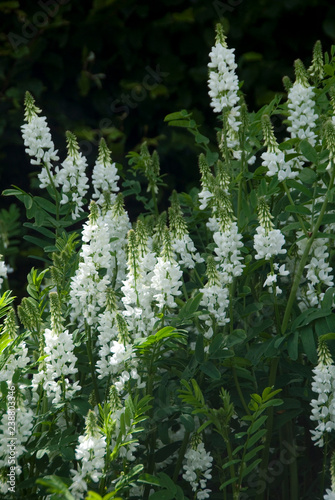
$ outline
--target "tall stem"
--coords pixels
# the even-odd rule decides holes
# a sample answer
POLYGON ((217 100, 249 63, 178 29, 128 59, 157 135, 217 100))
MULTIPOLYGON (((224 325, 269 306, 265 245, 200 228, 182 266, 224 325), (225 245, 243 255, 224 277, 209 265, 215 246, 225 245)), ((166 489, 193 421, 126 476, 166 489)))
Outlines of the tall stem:
POLYGON ((92 346, 91 328, 85 323, 85 327, 87 338, 87 351, 89 359, 91 369, 91 373, 94 390, 95 395, 97 403, 101 404, 100 396, 95 374, 95 365, 93 357, 92 346))
MULTIPOLYGON (((266 424, 266 430, 267 430, 265 443, 263 451, 262 460, 260 465, 260 469, 264 471, 268 469, 269 452, 272 435, 273 425, 273 416, 274 410, 272 406, 268 410, 268 418, 266 424)), ((269 379, 268 383, 269 387, 273 387, 275 384, 277 369, 279 361, 279 358, 272 358, 271 361, 270 368, 269 379)), ((263 490, 256 498, 259 500, 263 500, 264 496, 263 490)))
POLYGON ((250 415, 250 411, 246 403, 240 386, 236 370, 236 367, 233 365, 232 369, 235 385, 237 389, 238 395, 239 393, 240 400, 242 404, 245 411, 246 411, 247 415, 250 415))
POLYGON ((320 484, 320 498, 323 498, 324 491, 324 487, 326 470, 327 461, 328 443, 328 435, 329 434, 325 433, 325 441, 323 455, 323 463, 321 479, 320 484))
POLYGON ((180 448, 176 464, 173 475, 173 481, 176 483, 178 479, 179 474, 182 464, 186 451, 190 436, 190 432, 186 431, 183 440, 182 444, 180 448))
MULTIPOLYGON (((55 185, 54 180, 52 176, 48 165, 46 164, 44 164, 45 168, 46 168, 47 172, 50 182, 52 188, 54 192, 56 207, 56 221, 58 222, 60 217, 59 212, 59 205, 60 205, 58 192, 55 185)), ((58 227, 56 227, 56 240, 58 236, 58 227)))
MULTIPOLYGON (((291 205, 294 206, 295 206, 295 204, 292 198, 289 190, 286 184, 285 179, 283 182, 283 186, 286 194, 288 198, 291 205)), ((308 236, 308 232, 306 228, 303 220, 299 214, 298 213, 294 215, 296 215, 298 220, 301 225, 301 227, 303 230, 306 236, 308 236)))
POLYGON ((309 254, 311 247, 316 236, 318 232, 324 216, 327 206, 328 202, 329 190, 333 187, 335 176, 335 168, 332 162, 332 172, 330 181, 326 195, 318 218, 311 236, 308 241, 304 252, 301 258, 296 275, 295 276, 286 308, 284 316, 282 323, 282 334, 285 334, 288 324, 291 312, 296 296, 297 290, 299 286, 300 282, 309 254))

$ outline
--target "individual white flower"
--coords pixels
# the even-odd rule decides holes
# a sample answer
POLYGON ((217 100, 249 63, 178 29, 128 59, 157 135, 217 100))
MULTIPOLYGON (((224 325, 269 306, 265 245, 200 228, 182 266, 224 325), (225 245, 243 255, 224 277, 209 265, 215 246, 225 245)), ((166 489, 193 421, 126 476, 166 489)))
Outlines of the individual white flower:
POLYGON ((268 287, 269 294, 270 292, 271 294, 274 290, 275 295, 278 295, 282 293, 282 289, 278 286, 274 287, 273 289, 273 285, 277 283, 278 279, 278 276, 286 276, 290 273, 285 268, 285 264, 283 264, 279 269, 279 264, 273 263, 274 271, 269 273, 268 272, 267 278, 264 283, 262 287, 268 287), (274 272, 278 270, 278 273, 274 272))
POLYGON ((33 98, 29 92, 26 92, 25 101, 25 119, 26 123, 21 127, 23 139, 27 154, 32 157, 31 162, 32 165, 43 165, 42 171, 37 174, 40 182, 40 188, 44 188, 50 186, 52 183, 52 180, 57 187, 57 181, 53 173, 53 168, 52 161, 58 161, 57 150, 55 150, 50 131, 46 121, 46 117, 37 115, 42 111, 35 106, 33 98))
POLYGON ((93 198, 97 200, 98 205, 102 206, 105 201, 105 194, 108 194, 110 199, 110 203, 114 203, 115 199, 115 192, 119 191, 117 184, 119 177, 115 163, 111 162, 110 152, 104 139, 101 139, 99 147, 99 155, 93 169, 92 178, 92 182, 94 190, 93 198))
POLYGON ((2 257, 4 256, 0 255, 0 287, 2 286, 4 279, 6 279, 7 278, 8 268, 5 263, 2 259, 2 257))
POLYGON ((267 167, 267 171, 266 175, 270 177, 276 175, 277 175, 280 182, 286 179, 294 179, 298 174, 299 176, 299 171, 292 171, 293 163, 292 161, 286 161, 284 153, 278 149, 277 151, 269 151, 269 150, 261 154, 262 161, 262 166, 267 167))
POLYGON ((211 198, 212 200, 213 194, 207 189, 203 189, 198 195, 200 202, 201 202, 199 207, 201 211, 202 210, 205 210, 208 204, 208 202, 211 198))
POLYGON ((197 250, 193 242, 188 234, 185 234, 180 238, 175 237, 172 241, 172 247, 175 253, 179 256, 178 260, 180 265, 184 265, 187 269, 193 269, 196 263, 202 263, 204 259, 200 255, 197 250))
POLYGON ((58 185, 62 187, 62 198, 60 202, 62 204, 72 202, 73 206, 72 214, 72 218, 75 219, 80 215, 79 212, 83 211, 84 197, 88 189, 88 179, 85 173, 87 165, 86 159, 79 150, 78 142, 74 134, 68 131, 66 132, 67 144, 67 149, 68 153, 67 158, 63 161, 61 170, 57 166, 56 173, 56 180, 58 185))
POLYGON ((335 500, 335 492, 331 491, 330 489, 326 489, 326 492, 324 496, 324 500, 335 500))

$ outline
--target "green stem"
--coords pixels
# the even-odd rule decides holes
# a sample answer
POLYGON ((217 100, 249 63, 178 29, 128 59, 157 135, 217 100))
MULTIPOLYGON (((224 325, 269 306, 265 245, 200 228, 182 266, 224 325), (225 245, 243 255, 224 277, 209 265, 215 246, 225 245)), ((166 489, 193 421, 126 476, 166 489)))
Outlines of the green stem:
POLYGON ((87 351, 91 369, 91 373, 94 390, 97 404, 101 404, 100 396, 98 387, 95 375, 95 365, 93 357, 92 346, 91 328, 85 323, 85 329, 87 337, 87 351))
MULTIPOLYGON (((224 439, 226 443, 227 451, 230 464, 229 467, 231 478, 232 479, 236 477, 235 474, 235 468, 233 462, 233 458, 231 446, 230 441, 228 437, 228 434, 224 439)), ((236 487, 236 483, 234 480, 231 484, 233 493, 233 500, 237 500, 238 500, 238 496, 236 499, 236 491, 238 494, 238 491, 236 487)))
POLYGON ((177 460, 174 471, 172 480, 176 483, 178 479, 179 473, 182 466, 182 464, 187 448, 190 436, 190 432, 186 431, 179 452, 177 460))
POLYGON ((186 287, 184 279, 184 277, 182 274, 182 287, 185 299, 187 301, 189 298, 186 287))
MULTIPOLYGON (((298 476, 297 461, 295 456, 294 458, 290 463, 289 467, 290 471, 290 500, 295 500, 299 498, 299 487, 298 476)), ((294 422, 290 421, 287 423, 288 433, 288 438, 290 443, 293 443, 294 439, 294 433, 292 427, 294 422)))
POLYGON ((241 149, 242 153, 241 158, 241 171, 239 175, 241 175, 240 181, 239 182, 238 195, 237 212, 237 216, 238 224, 240 227, 240 217, 242 206, 242 199, 243 199, 242 195, 242 191, 243 187, 242 182, 245 178, 244 173, 246 165, 245 144, 245 131, 243 131, 243 134, 241 142, 241 149))
MULTIPOLYGON (((277 334, 280 335, 281 333, 281 322, 280 318, 278 305, 276 291, 276 283, 273 283, 272 286, 273 290, 274 302, 274 308, 275 312, 276 326, 277 334)), ((271 258, 270 261, 270 265, 272 274, 274 274, 273 258, 271 258)))
POLYGON ((155 214, 158 218, 159 216, 159 212, 158 208, 157 199, 155 191, 154 186, 151 186, 151 193, 153 201, 155 214))
MULTIPOLYGON (((147 472, 151 475, 154 471, 155 465, 154 451, 156 446, 156 426, 154 427, 152 426, 152 422, 154 414, 154 406, 149 410, 149 417, 151 437, 149 441, 147 446, 148 466, 147 472)), ((154 378, 155 374, 154 363, 156 352, 156 347, 154 347, 152 353, 148 370, 148 379, 146 389, 146 395, 152 396, 153 392, 154 378)), ((143 496, 143 500, 147 500, 149 498, 150 490, 151 489, 150 485, 146 485, 143 496)))
MULTIPOLYGON (((266 422, 266 430, 267 430, 266 434, 265 443, 262 456, 262 461, 260 465, 260 470, 266 471, 268 468, 269 453, 273 427, 273 416, 274 410, 272 406, 268 410, 268 418, 266 422)), ((275 384, 276 376, 279 360, 279 358, 272 358, 271 361, 270 368, 269 379, 268 383, 269 387, 273 387, 275 384)), ((257 496, 257 500, 263 500, 264 496, 264 492, 262 492, 257 496)))
MULTIPOLYGON (((45 168, 46 168, 50 183, 54 192, 55 197, 56 209, 56 221, 58 222, 60 217, 59 214, 59 196, 53 179, 48 165, 46 164, 44 164, 45 168)), ((58 236, 58 227, 56 227, 56 240, 58 236)))
POLYGON ((233 301, 234 287, 232 283, 229 288, 229 318, 230 316, 229 326, 230 334, 232 334, 234 330, 234 320, 233 301))
POLYGON ((201 288, 203 287, 203 283, 199 274, 197 270, 196 269, 195 267, 193 270, 195 275, 197 278, 199 282, 199 284, 201 287, 201 288))
POLYGON ((100 495, 103 496, 106 492, 106 476, 108 471, 110 459, 110 450, 111 436, 109 430, 107 430, 106 435, 106 450, 105 461, 104 474, 101 480, 100 485, 99 492, 100 490, 100 495))
POLYGON ((250 415, 250 411, 246 403, 240 386, 236 370, 236 367, 233 365, 232 369, 235 385, 237 389, 241 402, 245 411, 246 411, 247 415, 250 415))
POLYGON ((327 461, 328 443, 328 436, 326 432, 325 441, 323 455, 323 464, 321 477, 320 486, 320 498, 323 498, 324 492, 325 478, 327 461))
POLYGON ((66 390, 65 381, 65 377, 66 376, 62 375, 62 384, 63 400, 65 404, 65 409, 64 414, 65 412, 65 417, 67 428, 69 428, 69 420, 67 408, 66 401, 66 390))
MULTIPOLYGON (((288 198, 291 205, 294 206, 295 206, 295 204, 292 198, 289 190, 286 184, 286 183, 285 179, 283 182, 283 186, 286 194, 288 198)), ((308 232, 306 228, 303 220, 299 214, 297 213, 295 214, 306 236, 308 237, 308 232)))
POLYGON ((330 181, 326 195, 318 218, 312 234, 308 240, 305 250, 301 258, 297 272, 294 279, 289 298, 287 304, 284 316, 282 323, 282 335, 286 332, 290 316, 296 296, 297 290, 299 286, 300 282, 309 254, 311 247, 316 236, 318 232, 324 216, 327 207, 329 191, 333 187, 335 176, 335 169, 332 163, 332 173, 330 181))

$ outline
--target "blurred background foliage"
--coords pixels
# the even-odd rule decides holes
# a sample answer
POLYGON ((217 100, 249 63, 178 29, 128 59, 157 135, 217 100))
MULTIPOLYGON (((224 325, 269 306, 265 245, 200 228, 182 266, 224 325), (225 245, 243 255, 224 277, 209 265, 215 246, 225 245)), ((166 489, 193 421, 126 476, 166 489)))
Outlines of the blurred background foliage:
MULTIPOLYGON (((299 57, 309 66, 313 46, 317 38, 321 40, 324 50, 328 51, 335 38, 335 7, 331 1, 321 0, 210 0, 161 0, 157 2, 126 0, 27 0, 23 1, 0 1, 0 182, 2 190, 14 184, 26 190, 34 190, 37 175, 25 154, 20 132, 23 119, 24 92, 29 89, 46 116, 61 159, 65 158, 65 131, 70 130, 77 134, 82 150, 92 167, 96 158, 99 139, 104 136, 112 152, 113 160, 127 167, 125 156, 129 150, 137 150, 145 139, 149 146, 157 147, 161 160, 161 173, 166 173, 167 193, 174 187, 179 191, 187 190, 198 183, 197 148, 193 138, 183 129, 169 128, 163 119, 167 114, 184 108, 192 112, 203 133, 215 141, 216 117, 210 108, 207 90, 207 74, 208 54, 214 42, 216 22, 222 21, 227 32, 229 47, 235 47, 239 76, 250 112, 271 101, 274 95, 283 92, 282 77, 287 75, 293 78, 293 61, 299 57)), ((7 207, 12 200, 1 197, 0 208, 7 207)), ((29 251, 22 248, 21 255, 29 251)))

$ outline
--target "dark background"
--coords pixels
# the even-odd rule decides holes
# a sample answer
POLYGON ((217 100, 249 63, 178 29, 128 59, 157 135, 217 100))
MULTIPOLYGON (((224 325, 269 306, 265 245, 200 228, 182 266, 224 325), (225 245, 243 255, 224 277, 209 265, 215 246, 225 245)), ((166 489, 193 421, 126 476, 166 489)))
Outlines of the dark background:
MULTIPOLYGON (((228 0, 224 1, 182 0, 139 1, 131 0, 42 0, 36 1, 0 1, 1 36, 0 44, 0 189, 8 188, 13 182, 28 190, 34 170, 25 154, 20 132, 23 116, 23 100, 26 89, 31 92, 47 117, 56 144, 63 160, 65 152, 64 130, 70 129, 77 134, 83 150, 92 166, 95 160, 99 138, 104 136, 112 150, 114 160, 126 166, 125 153, 134 149, 145 139, 160 152, 163 173, 168 173, 167 182, 179 190, 186 190, 198 181, 197 152, 193 139, 186 131, 168 128, 163 120, 168 113, 185 108, 193 112, 197 122, 203 124, 202 132, 214 139, 215 115, 209 106, 207 83, 208 54, 214 42, 216 22, 222 21, 228 35, 228 46, 236 48, 239 75, 249 108, 253 110, 270 101, 275 93, 283 93, 282 78, 285 74, 293 78, 293 61, 299 57, 309 66, 313 46, 317 38, 321 40, 324 50, 328 51, 335 38, 335 8, 330 1, 308 0, 291 0, 274 2, 270 0, 228 0), (149 74, 156 71, 156 79, 149 74)), ((0 206, 8 205, 8 200, 1 199, 0 206)))
MULTIPOLYGON (((239 79, 244 82, 243 89, 250 112, 271 101, 275 94, 283 93, 282 76, 287 75, 294 79, 293 62, 299 57, 309 66, 315 40, 320 39, 326 52, 335 40, 335 8, 330 1, 310 0, 288 0, 275 2, 271 0, 162 0, 158 1, 118 0, 47 0, 29 1, 0 1, 0 191, 14 184, 28 191, 37 192, 36 170, 25 153, 20 131, 23 120, 23 104, 25 91, 30 90, 47 119, 62 161, 66 154, 65 131, 70 130, 77 134, 83 153, 87 156, 91 170, 96 158, 99 139, 104 136, 112 152, 113 160, 127 168, 126 152, 138 149, 143 140, 147 140, 151 151, 157 147, 161 160, 161 170, 168 185, 162 199, 166 199, 172 188, 185 192, 199 182, 197 159, 199 152, 193 138, 186 130, 168 127, 164 121, 166 114, 183 109, 191 110, 197 122, 201 124, 201 132, 215 141, 214 127, 219 123, 209 104, 207 83, 209 54, 215 38, 215 24, 223 22, 229 47, 235 47, 239 79)), ((16 271, 9 282, 14 289, 22 287, 31 264, 25 257, 33 252, 21 242, 21 247, 11 262, 16 271)), ((0 196, 0 207, 7 207, 15 200, 0 196)), ((21 208, 22 222, 26 216, 21 208)))

